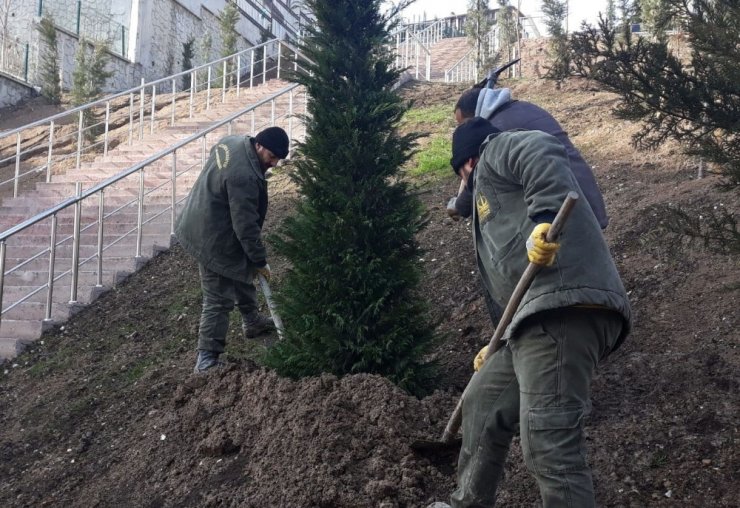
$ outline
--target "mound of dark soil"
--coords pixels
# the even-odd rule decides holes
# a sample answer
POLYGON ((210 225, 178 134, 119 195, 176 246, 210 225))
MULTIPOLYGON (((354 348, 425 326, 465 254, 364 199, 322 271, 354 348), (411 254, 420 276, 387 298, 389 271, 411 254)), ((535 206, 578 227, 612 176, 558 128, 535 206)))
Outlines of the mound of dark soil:
MULTIPOLYGON (((141 271, 60 328, 49 333, 16 361, 0 365, 0 505, 5 506, 76 506, 419 507, 447 497, 454 487, 455 454, 415 454, 408 445, 417 438, 436 439, 471 373, 471 359, 492 333, 474 268, 469 223, 450 221, 443 210, 458 183, 451 177, 418 179, 416 191, 429 211, 428 224, 418 237, 425 250, 423 288, 445 340, 431 356, 443 367, 436 394, 419 401, 377 376, 320 377, 294 381, 280 378, 252 362, 264 345, 239 339, 236 321, 228 339, 228 367, 205 375, 192 375, 200 299, 196 265, 179 248, 156 257, 141 271)), ((737 441, 738 403, 738 301, 740 273, 737 256, 710 253, 697 243, 667 241, 655 203, 678 203, 697 215, 708 206, 739 211, 737 195, 717 192, 717 177, 696 180, 694 167, 671 145, 654 154, 636 153, 628 143, 635 126, 613 119, 608 112, 615 98, 578 80, 558 90, 544 81, 515 84, 514 93, 546 106, 563 123, 594 166, 613 221, 606 233, 632 300, 636 318, 632 337, 600 368, 593 385, 593 410, 587 430, 599 506, 736 506, 740 495, 737 478, 740 462, 737 441)), ((538 501, 537 488, 525 469, 515 440, 499 499, 502 506, 530 506, 538 501)), ((267 232, 292 210, 293 188, 284 174, 270 181, 271 200, 267 232)), ((459 88, 415 85, 405 92, 423 99, 423 104, 454 104, 459 88)), ((285 261, 271 259, 278 288, 285 261)))

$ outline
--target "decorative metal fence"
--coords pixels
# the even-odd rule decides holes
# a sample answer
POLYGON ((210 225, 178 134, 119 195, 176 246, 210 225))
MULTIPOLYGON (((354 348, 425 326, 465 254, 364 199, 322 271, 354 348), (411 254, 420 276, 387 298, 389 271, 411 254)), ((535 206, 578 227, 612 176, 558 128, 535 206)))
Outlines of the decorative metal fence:
POLYGON ((25 43, 5 37, 0 32, 0 71, 10 75, 23 81, 28 81, 30 63, 32 50, 27 42, 25 43))
POLYGON ((124 57, 128 55, 128 47, 129 27, 111 17, 111 12, 105 12, 94 6, 91 1, 83 4, 82 0, 38 0, 38 16, 49 15, 54 21, 55 25, 84 38, 95 41, 108 41, 110 45, 110 51, 124 57))

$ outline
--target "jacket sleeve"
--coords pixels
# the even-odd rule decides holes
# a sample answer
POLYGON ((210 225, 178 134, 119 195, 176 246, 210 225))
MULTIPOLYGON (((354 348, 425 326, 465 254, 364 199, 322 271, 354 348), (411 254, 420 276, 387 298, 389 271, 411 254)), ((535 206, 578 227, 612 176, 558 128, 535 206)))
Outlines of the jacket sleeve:
POLYGON ((258 209, 260 197, 260 190, 259 183, 253 178, 249 177, 245 171, 236 168, 231 170, 231 174, 226 180, 226 187, 233 229, 236 236, 241 244, 250 264, 259 267, 266 266, 266 250, 261 238, 260 219, 258 209))
POLYGON ((539 131, 506 132, 493 140, 493 150, 484 150, 484 159, 500 179, 515 188, 521 187, 527 206, 527 215, 531 218, 557 212, 569 191, 581 192, 574 176, 570 170, 569 160, 564 148, 557 138, 539 131))
POLYGON ((461 217, 468 218, 472 216, 472 193, 465 187, 458 195, 455 201, 455 208, 461 217))

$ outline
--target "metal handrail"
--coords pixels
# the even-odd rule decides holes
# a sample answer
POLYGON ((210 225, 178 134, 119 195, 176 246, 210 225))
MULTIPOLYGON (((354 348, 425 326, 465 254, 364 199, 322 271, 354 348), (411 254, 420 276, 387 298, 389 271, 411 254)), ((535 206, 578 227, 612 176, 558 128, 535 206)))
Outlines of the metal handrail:
POLYGON ((427 46, 430 46, 442 39, 444 34, 441 29, 444 25, 446 19, 443 18, 434 22, 422 30, 416 33, 417 37, 420 41, 427 46))
POLYGON ((298 84, 293 84, 224 119, 178 142, 166 149, 134 165, 120 173, 109 178, 85 191, 79 196, 71 197, 53 207, 30 218, 15 226, 0 233, 0 242, 4 242, 11 236, 70 206, 91 196, 147 166, 182 147, 233 121, 237 118, 285 94, 298 87, 298 84))
MULTIPOLYGON (((470 62, 471 56, 474 52, 474 48, 472 48, 462 56, 458 61, 445 71, 445 82, 458 81, 475 81, 478 77, 478 72, 477 65, 470 62), (466 63, 468 66, 464 69, 466 63)), ((494 26, 483 36, 490 40, 489 51, 485 56, 487 57, 496 52, 498 39, 497 36, 498 30, 498 26, 494 26)))
POLYGON ((406 30, 403 42, 401 42, 401 32, 395 34, 396 43, 396 67, 405 69, 411 66, 410 62, 414 63, 415 79, 419 79, 419 63, 420 49, 426 53, 425 60, 425 78, 428 82, 431 78, 431 52, 410 30, 406 30), (413 49, 409 48, 409 41, 413 41, 413 49))
POLYGON ((44 320, 48 322, 51 318, 53 302, 52 298, 54 282, 60 278, 72 273, 70 304, 77 301, 77 284, 80 266, 97 257, 98 261, 98 287, 102 286, 103 253, 106 249, 132 233, 137 232, 136 251, 135 258, 140 258, 143 230, 143 226, 171 210, 170 229, 174 233, 175 209, 179 202, 177 198, 177 177, 189 171, 194 165, 182 172, 177 172, 177 152, 184 147, 200 140, 201 144, 201 162, 205 162, 206 135, 227 125, 229 134, 232 129, 232 122, 250 113, 252 114, 252 128, 254 132, 255 110, 268 104, 272 105, 271 125, 279 118, 287 118, 289 122, 289 137, 292 138, 292 121, 294 114, 294 92, 299 85, 293 84, 177 142, 169 147, 83 191, 79 182, 74 197, 68 198, 48 209, 0 233, 0 322, 2 315, 34 296, 44 289, 48 290, 44 320), (15 302, 6 309, 2 308, 3 291, 5 276, 31 261, 27 260, 5 272, 8 239, 47 219, 51 219, 51 231, 50 246, 31 258, 35 260, 47 252, 49 256, 49 272, 47 282, 15 302), (159 185, 148 192, 144 192, 144 169, 154 164, 168 156, 172 156, 170 204, 155 215, 144 220, 144 197, 161 188, 164 184, 159 185), (56 241, 57 218, 59 213, 74 206, 74 225, 71 269, 55 277, 55 252, 57 245, 68 240, 56 241), (82 229, 81 224, 81 211, 83 201, 98 195, 98 248, 96 253, 82 260, 79 258, 80 234, 97 223, 93 223, 82 229), (103 247, 103 224, 106 218, 136 202, 138 202, 137 225, 129 231, 124 233, 107 247, 103 247), (139 196, 106 215, 103 207, 105 190, 126 178, 139 173, 139 196), (275 100, 289 93, 289 109, 287 113, 278 117, 275 113, 275 100))
POLYGON ((415 71, 415 79, 418 79, 419 75, 419 55, 418 50, 419 46, 426 54, 425 63, 426 72, 425 73, 425 79, 430 82, 431 78, 431 52, 414 33, 409 34, 409 36, 417 41, 417 45, 415 53, 416 58, 415 71))
POLYGON ((221 63, 246 53, 277 42, 286 46, 284 42, 278 39, 271 40, 238 52, 232 55, 192 68, 188 70, 149 82, 144 83, 140 85, 121 92, 115 93, 94 101, 30 123, 20 127, 6 131, 0 131, 0 139, 22 132, 23 130, 47 124, 51 121, 55 121, 66 116, 83 111, 94 106, 102 105, 115 99, 127 96, 133 93, 138 93, 149 87, 160 84, 169 84, 173 79, 177 79, 208 68, 215 64, 221 63))
MULTIPOLYGON (((174 125, 178 114, 177 106, 187 102, 187 112, 180 108, 180 114, 192 119, 196 100, 208 109, 217 100, 212 98, 212 90, 220 85, 220 102, 225 102, 227 89, 236 88, 236 96, 240 96, 242 85, 242 71, 249 71, 248 85, 250 89, 258 82, 266 83, 268 72, 275 72, 278 79, 285 62, 284 49, 292 53, 291 67, 297 71, 301 66, 298 61, 305 58, 291 45, 276 38, 267 42, 179 73, 147 83, 109 96, 6 132, 0 132, 0 141, 11 139, 5 146, 14 144, 11 137, 15 136, 15 151, 6 157, 0 155, 0 166, 15 167, 15 172, 10 178, 0 183, 0 187, 13 183, 12 196, 17 198, 21 180, 30 175, 46 172, 46 182, 52 181, 52 166, 67 158, 65 154, 71 150, 76 158, 75 165, 79 169, 83 155, 98 149, 107 154, 109 146, 109 126, 118 122, 128 129, 128 145, 132 144, 137 134, 139 140, 143 139, 145 127, 153 134, 157 120, 167 120, 161 112, 157 118, 158 109, 170 108, 169 125, 174 125), (45 147, 38 143, 31 147, 22 147, 22 133, 28 130, 41 128, 41 132, 34 132, 34 136, 49 136, 45 147), (60 128, 58 124, 63 124, 62 119, 74 119, 76 115, 77 128, 60 128), (21 169, 21 162, 34 156, 38 157, 29 168, 21 169), (102 120, 94 125, 88 125, 97 114, 102 120), (177 83, 185 77, 187 82, 180 88, 177 83), (213 68, 220 76, 214 78, 213 68), (196 96, 201 90, 207 93, 196 96), (273 61, 268 68, 268 58, 273 61)), ((247 88, 247 80, 244 80, 243 88, 247 88)), ((120 138, 112 142, 126 142, 120 138)), ((119 131, 125 139, 126 132, 119 131)))

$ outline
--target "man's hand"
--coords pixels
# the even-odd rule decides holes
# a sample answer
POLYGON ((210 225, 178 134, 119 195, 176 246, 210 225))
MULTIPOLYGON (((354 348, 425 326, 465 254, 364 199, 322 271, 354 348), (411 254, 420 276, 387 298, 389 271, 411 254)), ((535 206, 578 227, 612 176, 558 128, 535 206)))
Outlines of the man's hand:
POLYGON ((546 241, 546 236, 551 226, 549 223, 541 223, 536 226, 532 232, 526 243, 526 247, 528 252, 528 258, 531 263, 543 266, 551 266, 554 262, 556 253, 560 247, 560 244, 556 242, 551 243, 546 241))
POLYGON ((268 263, 263 267, 259 267, 255 269, 254 277, 256 278, 259 275, 261 275, 269 282, 271 278, 271 271, 268 263))
POLYGON ((487 345, 481 349, 475 358, 473 363, 474 369, 477 373, 484 364, 485 359, 489 346, 487 345))

